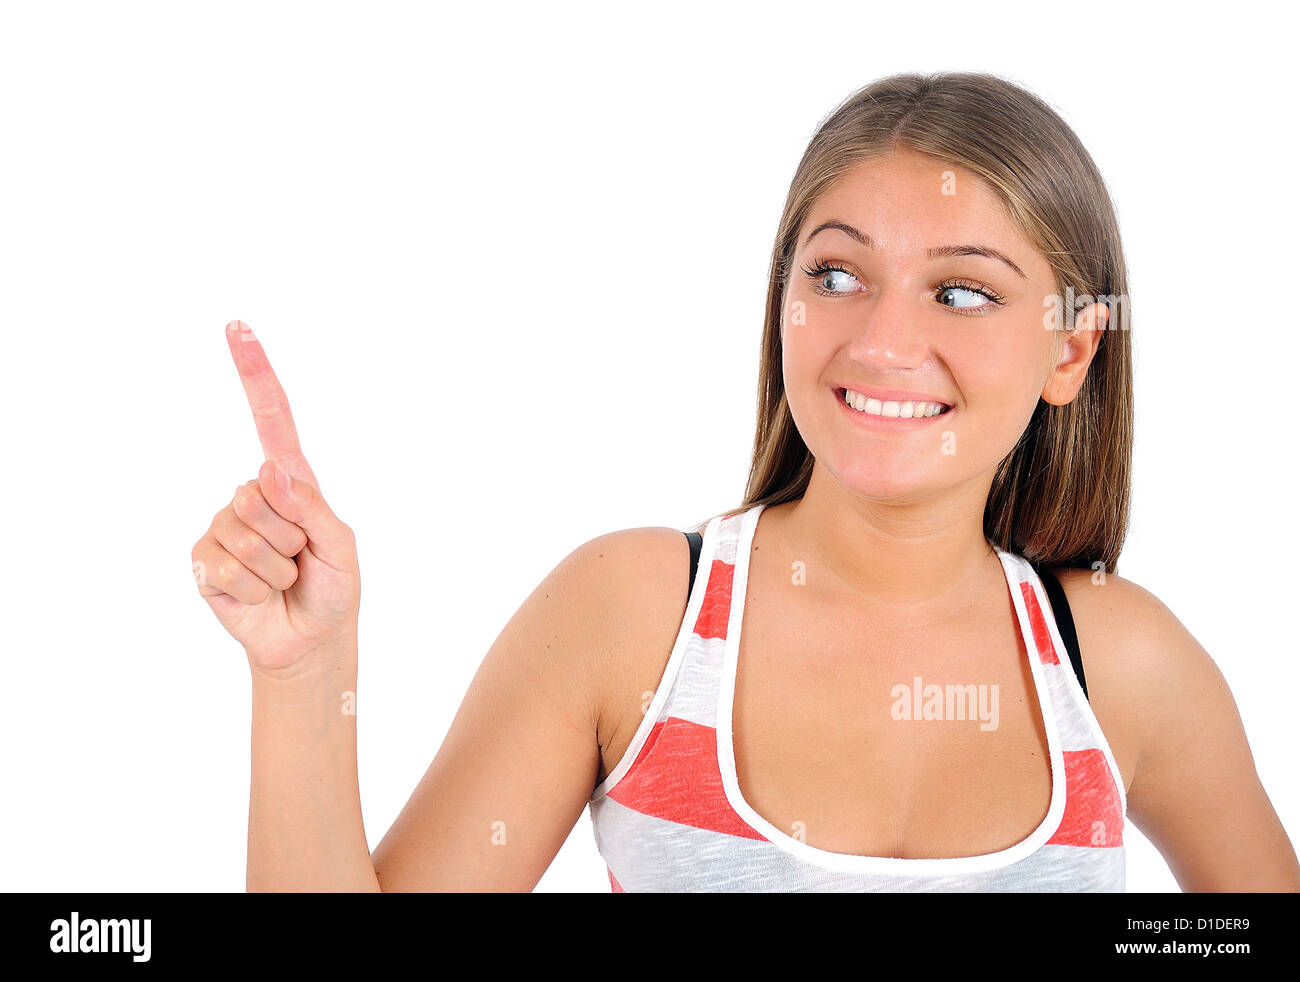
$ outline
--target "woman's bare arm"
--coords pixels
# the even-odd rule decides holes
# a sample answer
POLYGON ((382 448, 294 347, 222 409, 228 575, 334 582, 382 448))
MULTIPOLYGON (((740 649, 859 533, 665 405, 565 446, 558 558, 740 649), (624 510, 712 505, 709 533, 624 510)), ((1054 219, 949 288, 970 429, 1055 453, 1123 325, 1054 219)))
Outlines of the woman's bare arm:
POLYGON ((1077 617, 1084 663, 1100 716, 1103 701, 1118 725, 1136 735, 1132 776, 1127 793, 1128 819, 1156 845, 1184 892, 1300 891, 1300 863, 1259 778, 1235 701, 1218 666, 1174 614, 1152 594, 1131 581, 1110 574, 1103 585, 1091 585, 1087 573, 1075 573, 1068 597, 1077 617))
POLYGON ((633 529, 596 538, 575 550, 548 575, 510 620, 483 661, 440 751, 401 816, 372 857, 362 823, 356 752, 357 625, 361 581, 354 532, 327 505, 301 447, 286 395, 260 342, 242 321, 232 321, 224 333, 249 402, 265 457, 257 478, 239 487, 191 550, 198 590, 227 631, 244 646, 252 674, 253 702, 247 884, 249 891, 462 889, 531 890, 567 836, 593 791, 600 764, 600 735, 616 732, 635 704, 628 681, 637 655, 666 658, 685 608, 687 544, 679 531, 661 528, 633 529), (605 712, 610 688, 621 693, 614 712, 605 712))
POLYGON ((246 886, 249 891, 379 891, 363 826, 357 772, 356 717, 351 711, 357 676, 357 653, 355 643, 333 651, 307 674, 281 680, 253 673, 251 775, 246 886))
MULTIPOLYGON (((662 645, 665 662, 685 608, 688 552, 685 537, 674 529, 644 528, 611 533, 588 542, 569 555, 538 586, 509 621, 481 663, 443 743, 409 801, 372 856, 383 891, 529 891, 535 886, 579 819, 595 787, 601 762, 598 736, 607 688, 626 676, 626 663, 640 645, 662 645)), ((635 707, 639 691, 623 701, 635 707)))

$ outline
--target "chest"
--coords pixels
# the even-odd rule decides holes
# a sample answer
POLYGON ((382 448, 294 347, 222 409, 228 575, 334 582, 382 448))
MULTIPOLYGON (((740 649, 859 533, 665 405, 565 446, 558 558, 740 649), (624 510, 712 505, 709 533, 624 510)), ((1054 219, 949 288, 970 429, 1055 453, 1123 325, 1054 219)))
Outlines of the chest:
POLYGON ((732 753, 740 795, 751 808, 779 830, 822 850, 859 855, 911 858, 970 856, 1005 849, 1028 837, 1047 815, 1052 798, 1051 764, 1039 694, 1005 582, 993 582, 982 600, 938 623, 906 626, 847 611, 845 603, 790 591, 786 577, 755 568, 748 580, 735 666, 732 699, 732 753))

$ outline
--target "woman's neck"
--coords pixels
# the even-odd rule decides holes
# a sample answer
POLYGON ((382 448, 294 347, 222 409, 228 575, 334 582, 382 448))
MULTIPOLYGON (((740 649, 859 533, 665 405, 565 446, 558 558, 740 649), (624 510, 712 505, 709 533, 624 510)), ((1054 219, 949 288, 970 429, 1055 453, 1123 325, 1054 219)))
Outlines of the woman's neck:
POLYGON ((810 583, 816 576, 824 587, 850 594, 854 603, 904 622, 926 623, 950 614, 974 600, 987 585, 990 567, 997 565, 996 556, 983 533, 983 515, 992 478, 991 473, 933 499, 901 505, 875 503, 855 495, 816 463, 806 492, 800 500, 780 506, 776 532, 782 548, 803 565, 810 583))

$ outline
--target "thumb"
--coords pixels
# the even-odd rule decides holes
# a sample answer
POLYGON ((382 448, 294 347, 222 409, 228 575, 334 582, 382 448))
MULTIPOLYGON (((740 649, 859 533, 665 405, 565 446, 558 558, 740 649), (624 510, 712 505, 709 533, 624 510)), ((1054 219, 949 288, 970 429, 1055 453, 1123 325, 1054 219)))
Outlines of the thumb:
POLYGON ((336 516, 324 500, 318 489, 309 482, 293 476, 286 470, 277 466, 275 460, 267 459, 259 470, 258 482, 263 495, 274 510, 285 519, 301 527, 306 534, 314 555, 329 566, 341 570, 352 570, 355 566, 355 542, 352 530, 336 516))

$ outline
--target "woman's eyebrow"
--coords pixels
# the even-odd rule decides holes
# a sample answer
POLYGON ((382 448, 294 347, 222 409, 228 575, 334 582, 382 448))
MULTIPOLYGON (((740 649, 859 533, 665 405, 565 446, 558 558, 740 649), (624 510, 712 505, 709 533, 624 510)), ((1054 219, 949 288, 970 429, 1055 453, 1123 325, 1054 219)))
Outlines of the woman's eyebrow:
MULTIPOLYGON (((933 247, 927 250, 927 257, 934 258, 950 256, 979 255, 1002 262, 1016 272, 1022 279, 1027 278, 1019 266, 1001 252, 985 246, 968 244, 933 247)), ((812 230, 803 242, 805 246, 819 232, 829 229, 838 229, 849 235, 865 248, 871 249, 876 247, 870 236, 843 222, 835 220, 831 220, 822 223, 812 230)))

